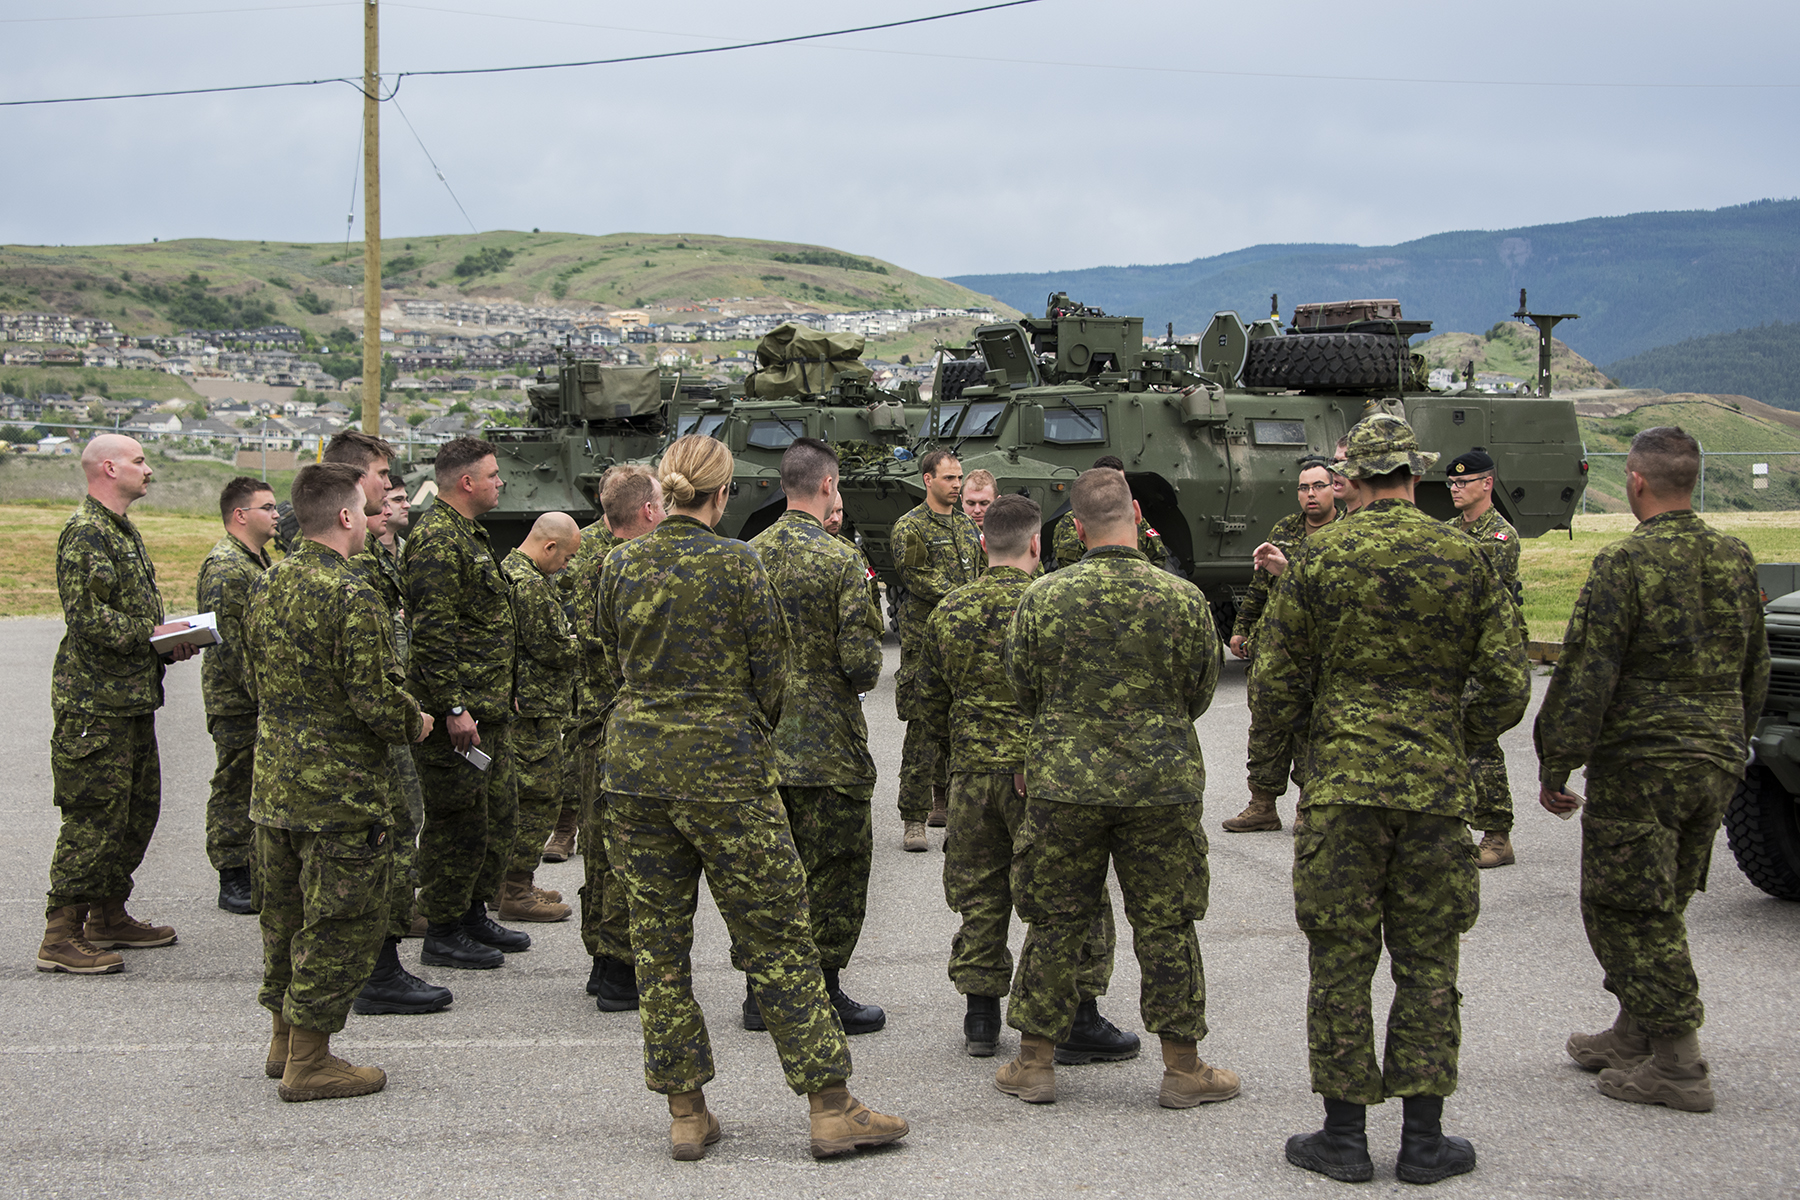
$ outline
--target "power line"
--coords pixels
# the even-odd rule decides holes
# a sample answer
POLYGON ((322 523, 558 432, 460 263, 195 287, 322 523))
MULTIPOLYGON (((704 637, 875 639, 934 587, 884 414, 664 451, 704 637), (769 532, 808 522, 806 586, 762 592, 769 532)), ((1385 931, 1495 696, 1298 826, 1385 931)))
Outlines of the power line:
POLYGON ((439 179, 444 185, 451 198, 458 208, 473 233, 480 233, 455 194, 442 170, 437 165, 417 132, 395 99, 390 95, 395 109, 409 129, 439 179))

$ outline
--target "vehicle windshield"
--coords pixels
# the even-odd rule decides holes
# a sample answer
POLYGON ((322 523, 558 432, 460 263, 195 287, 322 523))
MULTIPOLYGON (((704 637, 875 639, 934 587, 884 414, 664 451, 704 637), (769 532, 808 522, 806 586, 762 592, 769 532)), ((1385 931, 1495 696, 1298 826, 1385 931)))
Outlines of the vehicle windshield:
POLYGON ((766 419, 751 421, 746 439, 749 446, 766 449, 783 449, 806 433, 804 417, 794 417, 766 419))
POLYGON ((977 402, 970 405, 960 428, 960 437, 975 437, 994 436, 997 432, 1001 416, 1005 413, 1006 403, 1002 402, 977 402))
POLYGON ((946 437, 967 406, 963 404, 945 404, 938 411, 938 421, 935 429, 931 427, 929 412, 921 420, 919 426, 915 433, 916 437, 946 437))
POLYGON ((726 415, 721 413, 711 413, 707 414, 696 413, 682 415, 679 422, 679 436, 698 432, 703 435, 716 437, 718 431, 726 421, 726 415))

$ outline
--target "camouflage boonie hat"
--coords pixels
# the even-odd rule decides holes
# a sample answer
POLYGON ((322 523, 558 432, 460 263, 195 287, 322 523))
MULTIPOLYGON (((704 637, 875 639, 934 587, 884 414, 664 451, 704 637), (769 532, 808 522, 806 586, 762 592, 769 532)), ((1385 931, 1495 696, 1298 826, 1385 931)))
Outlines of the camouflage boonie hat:
POLYGON ((1348 478, 1359 479, 1385 474, 1406 466, 1416 476, 1422 476, 1439 460, 1440 454, 1422 451, 1411 426, 1401 418, 1386 414, 1378 414, 1362 420, 1350 433, 1343 469, 1348 478))

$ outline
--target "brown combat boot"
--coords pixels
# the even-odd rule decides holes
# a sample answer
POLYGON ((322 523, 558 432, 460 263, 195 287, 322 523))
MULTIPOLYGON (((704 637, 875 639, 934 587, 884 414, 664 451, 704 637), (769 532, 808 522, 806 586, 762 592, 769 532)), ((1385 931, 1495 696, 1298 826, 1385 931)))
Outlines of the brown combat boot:
POLYGON ((1280 831, 1283 827, 1276 805, 1276 795, 1252 787, 1250 803, 1238 816, 1221 822, 1223 829, 1230 832, 1280 831))
POLYGON ((697 1089, 688 1092, 672 1094, 666 1097, 671 1118, 671 1157, 677 1161, 697 1161, 704 1157, 707 1147, 719 1141, 722 1132, 718 1120, 707 1108, 702 1090, 697 1089))
POLYGON ((925 822, 913 820, 904 820, 903 825, 903 850, 910 852, 922 852, 928 849, 928 842, 925 822))
POLYGON ((329 1034, 295 1025, 289 1030, 289 1053, 278 1091, 281 1100, 294 1102, 365 1095, 383 1090, 387 1079, 381 1068, 354 1066, 332 1055, 329 1049, 329 1034))
POLYGON ((531 886, 531 891, 541 901, 552 904, 564 902, 562 894, 559 890, 540 888, 533 882, 531 886))
POLYGON ((1597 1034, 1572 1033, 1566 1044, 1567 1053, 1582 1068, 1591 1071, 1611 1069, 1629 1070, 1651 1056, 1650 1042, 1631 1015, 1621 1008, 1612 1028, 1597 1034))
POLYGON ((1490 831, 1485 833, 1479 845, 1478 868, 1485 869, 1514 864, 1517 859, 1508 833, 1490 831))
POLYGON ((875 1112, 854 1098, 840 1082, 809 1095, 811 1135, 810 1152, 814 1158, 821 1159, 844 1154, 860 1149, 889 1144, 907 1136, 910 1127, 904 1119, 875 1112))
POLYGON ((1240 1091, 1240 1079, 1233 1071, 1208 1066, 1197 1057, 1197 1042, 1163 1037, 1162 1048, 1165 1071, 1157 1101, 1164 1108, 1189 1108, 1205 1103, 1223 1101, 1236 1097, 1240 1091))
POLYGON ((521 922, 558 922, 568 918, 573 910, 569 905, 558 902, 548 902, 540 898, 532 886, 532 874, 525 872, 508 872, 502 885, 498 915, 501 920, 521 922))
POLYGON ((995 1086, 999 1090, 1029 1103, 1044 1104, 1055 1102, 1054 1042, 1051 1038, 1022 1033, 1020 1052, 1016 1058, 1000 1067, 995 1076, 995 1086))
POLYGON ((947 790, 942 787, 934 786, 932 790, 932 806, 929 811, 926 823, 929 827, 938 828, 943 828, 947 826, 948 811, 947 790))
POLYGON ((1708 1064, 1701 1054, 1696 1030, 1676 1038, 1648 1038, 1651 1055, 1630 1069, 1609 1069, 1601 1071, 1597 1085, 1599 1091, 1610 1098, 1641 1104, 1659 1104, 1683 1111, 1711 1112, 1716 1100, 1710 1084, 1708 1064))
POLYGON ((48 914, 45 932, 37 955, 36 966, 39 971, 50 972, 60 971, 79 974, 95 974, 116 973, 122 970, 123 960, 120 955, 96 947, 84 936, 83 927, 88 905, 67 905, 48 914))
POLYGON ((265 1075, 270 1078, 280 1079, 284 1077, 290 1050, 290 1038, 293 1027, 286 1022, 280 1012, 274 1012, 272 1035, 265 1061, 265 1075))
POLYGON ((102 949, 159 947, 172 944, 178 939, 173 927, 148 924, 134 918, 126 911, 124 897, 104 901, 88 910, 84 936, 96 947, 102 949))
POLYGON ((543 849, 541 857, 543 862, 565 862, 572 856, 579 828, 577 812, 569 807, 560 811, 555 825, 543 849))

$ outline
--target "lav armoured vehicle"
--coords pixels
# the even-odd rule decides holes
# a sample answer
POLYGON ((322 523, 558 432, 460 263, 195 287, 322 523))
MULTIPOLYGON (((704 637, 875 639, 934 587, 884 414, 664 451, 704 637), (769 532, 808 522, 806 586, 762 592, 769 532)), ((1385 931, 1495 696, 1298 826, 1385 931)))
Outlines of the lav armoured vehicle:
POLYGON ((1771 661, 1769 693, 1752 738, 1753 759, 1725 814, 1724 823, 1730 847, 1740 868, 1755 886, 1780 899, 1800 902, 1800 591, 1790 590, 1800 584, 1800 564, 1766 564, 1759 567, 1765 593, 1779 593, 1765 606, 1765 621, 1771 661))

